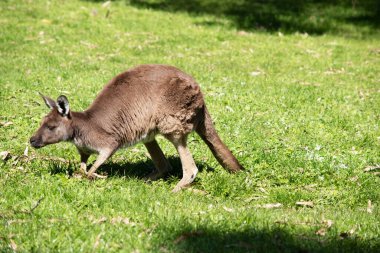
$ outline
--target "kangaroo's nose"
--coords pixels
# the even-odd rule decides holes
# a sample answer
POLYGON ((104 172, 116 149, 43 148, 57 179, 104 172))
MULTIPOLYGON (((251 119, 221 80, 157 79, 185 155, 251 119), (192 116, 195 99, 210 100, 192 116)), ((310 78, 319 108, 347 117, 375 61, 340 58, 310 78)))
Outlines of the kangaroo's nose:
POLYGON ((30 143, 32 147, 37 148, 41 145, 38 144, 38 139, 34 136, 30 138, 30 143))

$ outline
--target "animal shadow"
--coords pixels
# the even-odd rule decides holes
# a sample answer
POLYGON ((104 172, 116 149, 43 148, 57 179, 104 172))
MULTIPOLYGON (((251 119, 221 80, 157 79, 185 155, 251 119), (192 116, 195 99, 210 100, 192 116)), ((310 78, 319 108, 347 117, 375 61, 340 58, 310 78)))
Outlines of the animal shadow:
MULTIPOLYGON (((117 162, 110 160, 100 166, 96 172, 103 175, 107 175, 109 177, 121 177, 142 179, 150 173, 155 169, 153 162, 149 159, 145 160, 141 160, 136 162, 122 161, 117 162)), ((74 176, 75 173, 79 172, 79 165, 75 163, 64 164, 57 162, 53 162, 49 168, 52 175, 57 174, 66 174, 70 177, 74 176)), ((178 178, 182 178, 182 166, 179 157, 171 156, 167 158, 173 169, 168 173, 164 179, 165 180, 171 177, 178 178)), ((196 162, 196 165, 200 173, 204 170, 209 171, 214 171, 215 169, 209 166, 203 162, 196 162)), ((87 169, 91 168, 92 164, 88 164, 87 169)))
MULTIPOLYGON (((110 177, 120 177, 135 178, 142 179, 154 170, 156 169, 151 159, 147 160, 143 160, 136 162, 115 162, 111 161, 101 166, 98 170, 99 173, 106 174, 110 177)), ((180 178, 182 177, 182 166, 179 157, 171 156, 167 158, 172 167, 172 169, 164 179, 171 177, 180 178)), ((204 170, 211 171, 215 168, 210 167, 206 164, 202 162, 196 162, 196 166, 200 172, 204 170)))

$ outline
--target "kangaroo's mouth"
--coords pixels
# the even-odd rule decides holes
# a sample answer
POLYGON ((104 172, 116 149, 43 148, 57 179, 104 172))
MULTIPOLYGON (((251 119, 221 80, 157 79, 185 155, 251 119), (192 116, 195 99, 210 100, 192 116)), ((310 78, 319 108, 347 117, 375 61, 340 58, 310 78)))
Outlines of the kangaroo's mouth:
POLYGON ((31 146, 36 149, 42 148, 44 145, 38 143, 38 144, 33 143, 33 145, 31 142, 31 146))

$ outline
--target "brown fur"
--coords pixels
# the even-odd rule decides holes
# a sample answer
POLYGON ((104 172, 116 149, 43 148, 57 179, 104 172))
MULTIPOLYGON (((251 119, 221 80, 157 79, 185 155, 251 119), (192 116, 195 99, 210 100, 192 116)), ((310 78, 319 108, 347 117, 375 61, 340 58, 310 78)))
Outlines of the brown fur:
POLYGON ((44 119, 40 127, 31 139, 32 146, 39 147, 61 141, 72 141, 76 146, 81 156, 81 169, 85 170, 88 157, 93 153, 99 153, 98 159, 87 173, 88 177, 98 176, 95 172, 98 167, 119 148, 132 145, 138 142, 143 142, 150 153, 157 170, 147 177, 151 179, 156 179, 164 175, 171 167, 154 138, 156 134, 162 134, 175 145, 180 156, 183 168, 183 177, 174 190, 177 191, 189 184, 194 180, 197 170, 191 154, 186 145, 186 140, 189 133, 194 130, 199 134, 209 147, 214 155, 222 166, 232 172, 238 171, 243 168, 218 136, 204 102, 203 96, 198 85, 192 77, 174 67, 162 65, 142 65, 127 71, 113 78, 103 89, 89 108, 82 112, 70 112, 66 96, 60 96, 56 103, 48 97, 43 97, 46 103, 52 110, 44 119))

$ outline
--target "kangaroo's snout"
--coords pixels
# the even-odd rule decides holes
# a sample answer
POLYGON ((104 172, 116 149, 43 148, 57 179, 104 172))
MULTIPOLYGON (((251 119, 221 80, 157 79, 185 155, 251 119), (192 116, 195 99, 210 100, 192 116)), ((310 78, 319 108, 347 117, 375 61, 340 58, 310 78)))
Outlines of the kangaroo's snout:
POLYGON ((32 136, 30 139, 30 143, 33 148, 39 148, 43 146, 41 143, 41 140, 35 136, 32 136))

